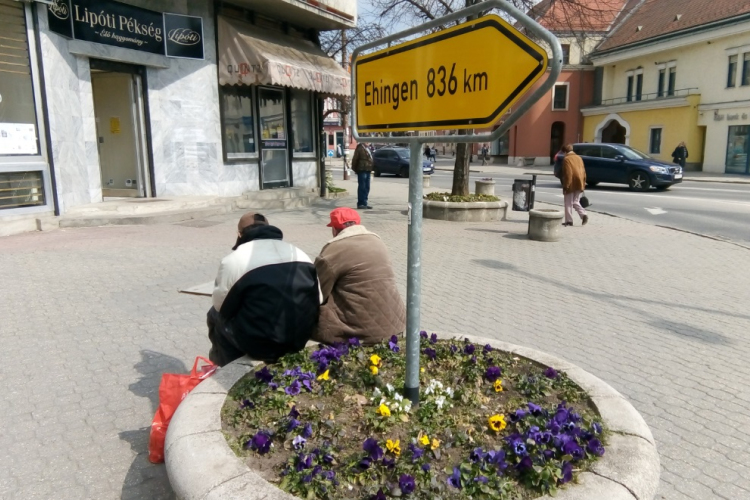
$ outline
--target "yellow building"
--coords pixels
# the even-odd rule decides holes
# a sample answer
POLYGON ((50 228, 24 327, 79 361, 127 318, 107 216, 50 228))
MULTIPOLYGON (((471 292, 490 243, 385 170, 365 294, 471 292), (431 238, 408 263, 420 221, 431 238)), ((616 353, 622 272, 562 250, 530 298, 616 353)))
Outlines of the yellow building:
POLYGON ((594 106, 583 109, 584 123, 583 142, 609 142, 626 144, 663 161, 671 162, 673 151, 680 142, 685 142, 689 152, 686 169, 722 173, 750 173, 750 61, 750 4, 738 0, 736 9, 726 9, 726 2, 707 3, 702 0, 662 0, 658 2, 644 2, 627 13, 609 38, 603 42, 591 58, 597 69, 597 93, 594 106))

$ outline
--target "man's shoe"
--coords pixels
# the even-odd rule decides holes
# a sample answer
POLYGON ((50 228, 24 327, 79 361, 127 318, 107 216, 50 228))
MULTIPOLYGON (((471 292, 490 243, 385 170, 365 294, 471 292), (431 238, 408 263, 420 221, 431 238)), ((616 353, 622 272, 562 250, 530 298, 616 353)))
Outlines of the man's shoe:
POLYGON ((357 209, 361 209, 368 208, 365 205, 357 205, 357 209))
POLYGON ((366 209, 371 209, 374 207, 367 205, 363 207, 366 209))
POLYGON ((584 215, 582 218, 582 225, 586 225, 588 221, 588 215, 584 215))
POLYGON ((562 226, 573 226, 573 223, 571 222, 566 222, 562 223, 562 226))

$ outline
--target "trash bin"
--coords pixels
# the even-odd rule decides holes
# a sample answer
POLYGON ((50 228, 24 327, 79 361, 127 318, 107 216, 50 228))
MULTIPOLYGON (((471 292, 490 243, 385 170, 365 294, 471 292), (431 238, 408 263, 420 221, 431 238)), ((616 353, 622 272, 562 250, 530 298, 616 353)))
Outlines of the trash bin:
POLYGON ((523 180, 515 179, 512 187, 513 193, 513 198, 512 211, 519 211, 528 212, 530 208, 532 188, 532 180, 523 180))

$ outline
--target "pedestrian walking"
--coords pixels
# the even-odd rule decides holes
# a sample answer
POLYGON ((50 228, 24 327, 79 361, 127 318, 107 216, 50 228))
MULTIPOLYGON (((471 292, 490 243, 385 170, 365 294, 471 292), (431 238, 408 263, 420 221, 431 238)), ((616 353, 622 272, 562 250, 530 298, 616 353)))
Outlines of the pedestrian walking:
POLYGON ((430 145, 425 144, 423 152, 423 154, 425 157, 425 158, 429 160, 431 155, 431 150, 429 146, 430 145))
POLYGON ((673 163, 678 164, 684 169, 685 168, 686 160, 688 157, 688 151, 685 142, 680 142, 672 153, 673 163))
POLYGON ((487 164, 487 160, 488 148, 486 144, 483 144, 481 151, 482 157, 482 164, 483 166, 487 164))
POLYGON ((564 200, 565 220, 562 226, 573 226, 573 209, 577 212, 582 221, 582 225, 586 225, 588 221, 588 216, 585 210, 580 203, 586 181, 586 174, 583 160, 573 150, 573 146, 570 143, 563 148, 565 155, 562 166, 562 175, 561 179, 563 187, 564 200))
POLYGON ((373 155, 364 143, 359 143, 356 148, 352 161, 352 169, 357 174, 358 182, 358 194, 357 209, 373 209, 368 203, 369 193, 370 189, 371 173, 373 169, 373 155))

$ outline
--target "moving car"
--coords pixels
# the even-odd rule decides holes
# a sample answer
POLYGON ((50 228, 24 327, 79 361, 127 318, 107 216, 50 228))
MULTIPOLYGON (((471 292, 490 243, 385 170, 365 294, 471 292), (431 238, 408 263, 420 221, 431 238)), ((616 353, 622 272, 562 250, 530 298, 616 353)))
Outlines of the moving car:
MULTIPOLYGON (((376 150, 373 154, 373 168, 374 174, 377 178, 383 174, 394 174, 403 177, 409 177, 410 149, 406 148, 398 148, 388 147, 376 150)), ((430 175, 434 172, 434 164, 427 160, 422 160, 422 166, 423 174, 430 175)))
MULTIPOLYGON (((588 186, 595 186, 601 182, 606 183, 627 184, 632 190, 647 191, 653 186, 658 190, 665 190, 675 184, 683 182, 683 170, 679 165, 664 162, 653 158, 648 155, 628 146, 620 144, 592 143, 579 143, 573 145, 574 152, 580 156, 583 160, 586 172, 588 186)), ((555 158, 555 175, 557 176, 562 164, 562 155, 558 154, 555 158)))

